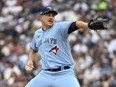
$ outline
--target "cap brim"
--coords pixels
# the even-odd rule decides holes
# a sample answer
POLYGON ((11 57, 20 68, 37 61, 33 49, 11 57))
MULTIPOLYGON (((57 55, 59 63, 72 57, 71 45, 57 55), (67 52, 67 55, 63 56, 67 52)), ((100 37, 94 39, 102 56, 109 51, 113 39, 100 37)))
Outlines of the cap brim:
POLYGON ((47 11, 41 14, 41 15, 43 14, 50 13, 54 13, 52 14, 57 15, 59 13, 57 11, 51 10, 49 11, 47 11))

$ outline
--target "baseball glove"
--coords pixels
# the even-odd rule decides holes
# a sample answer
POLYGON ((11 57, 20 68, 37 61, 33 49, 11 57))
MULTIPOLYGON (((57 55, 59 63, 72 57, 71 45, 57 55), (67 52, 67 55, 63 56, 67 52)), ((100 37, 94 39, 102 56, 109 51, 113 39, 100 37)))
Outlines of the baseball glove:
POLYGON ((88 27, 92 30, 103 30, 107 29, 107 24, 105 23, 109 20, 108 19, 104 19, 100 17, 95 17, 91 20, 90 21, 88 24, 88 27))

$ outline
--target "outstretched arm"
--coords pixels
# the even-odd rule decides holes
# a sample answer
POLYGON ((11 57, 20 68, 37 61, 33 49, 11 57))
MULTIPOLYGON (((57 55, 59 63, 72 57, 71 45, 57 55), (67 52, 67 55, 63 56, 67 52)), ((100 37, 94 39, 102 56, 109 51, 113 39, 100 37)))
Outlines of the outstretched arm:
POLYGON ((83 21, 77 21, 72 23, 69 28, 68 33, 70 33, 78 29, 82 29, 86 31, 90 29, 93 30, 103 30, 107 29, 107 25, 106 22, 108 22, 108 19, 105 19, 98 17, 91 19, 89 23, 87 23, 83 21))
POLYGON ((86 31, 90 28, 88 28, 88 23, 81 21, 75 21, 77 22, 73 22, 70 26, 68 30, 68 32, 69 34, 78 29, 82 29, 86 31))
POLYGON ((90 23, 86 23, 82 21, 76 21, 76 26, 79 28, 85 29, 98 30, 103 30, 107 29, 107 23, 109 20, 110 19, 105 19, 101 17, 95 17, 88 22, 90 23))
POLYGON ((85 30, 90 29, 88 27, 88 23, 81 21, 76 21, 76 26, 80 29, 84 29, 85 30))

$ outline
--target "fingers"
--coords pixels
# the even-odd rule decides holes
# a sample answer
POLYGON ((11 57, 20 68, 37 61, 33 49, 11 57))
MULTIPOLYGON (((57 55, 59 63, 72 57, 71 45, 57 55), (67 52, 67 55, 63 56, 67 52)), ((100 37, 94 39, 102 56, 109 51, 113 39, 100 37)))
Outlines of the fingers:
POLYGON ((33 63, 29 63, 25 66, 32 68, 34 68, 33 63))
POLYGON ((34 67, 33 64, 34 63, 27 63, 26 67, 25 65, 25 70, 28 72, 32 71, 34 67))
POLYGON ((29 66, 25 66, 25 70, 28 72, 32 71, 33 69, 33 68, 29 66))
POLYGON ((28 72, 32 71, 33 68, 27 66, 26 65, 25 70, 28 72))

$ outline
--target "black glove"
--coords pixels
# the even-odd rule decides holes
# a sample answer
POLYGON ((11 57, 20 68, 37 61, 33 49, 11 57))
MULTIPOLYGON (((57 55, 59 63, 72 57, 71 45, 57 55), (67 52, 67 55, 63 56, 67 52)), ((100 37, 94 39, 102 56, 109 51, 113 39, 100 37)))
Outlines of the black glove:
POLYGON ((88 27, 92 30, 103 30, 107 29, 107 24, 105 23, 109 20, 108 19, 104 19, 100 17, 95 17, 91 20, 90 21, 88 24, 88 27))

